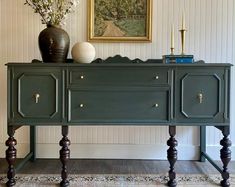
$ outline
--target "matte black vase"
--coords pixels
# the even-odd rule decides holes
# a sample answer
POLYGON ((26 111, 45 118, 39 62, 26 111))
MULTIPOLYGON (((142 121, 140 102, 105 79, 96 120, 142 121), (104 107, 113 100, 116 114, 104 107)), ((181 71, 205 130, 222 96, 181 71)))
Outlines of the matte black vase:
POLYGON ((38 39, 39 43, 39 47, 41 54, 43 62, 52 63, 61 63, 66 62, 67 56, 68 54, 70 41, 68 33, 66 31, 59 27, 51 25, 47 25, 47 28, 46 28, 40 32, 38 39))

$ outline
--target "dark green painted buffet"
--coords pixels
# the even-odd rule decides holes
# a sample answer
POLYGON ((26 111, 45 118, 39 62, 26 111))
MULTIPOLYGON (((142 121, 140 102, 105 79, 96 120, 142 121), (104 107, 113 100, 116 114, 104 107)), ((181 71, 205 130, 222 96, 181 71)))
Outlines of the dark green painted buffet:
POLYGON ((7 176, 8 178, 7 186, 13 186, 15 183, 15 170, 14 166, 16 158, 16 141, 14 137, 15 130, 24 125, 29 125, 31 129, 31 152, 30 157, 34 157, 35 152, 34 141, 34 126, 52 125, 62 126, 62 138, 59 143, 61 147, 60 154, 60 159, 62 163, 61 186, 69 186, 68 180, 67 165, 70 155, 68 133, 68 126, 85 125, 138 125, 169 126, 169 133, 170 137, 167 143, 169 147, 167 155, 170 165, 168 186, 176 187, 176 175, 174 167, 177 157, 177 152, 176 147, 178 143, 175 138, 176 130, 176 126, 196 126, 200 127, 201 133, 201 158, 202 162, 206 157, 218 170, 222 175, 221 187, 229 187, 229 174, 227 166, 231 158, 231 152, 229 148, 231 146, 231 142, 228 137, 230 133, 230 118, 229 114, 230 92, 230 64, 222 63, 165 64, 154 60, 150 60, 143 62, 138 60, 127 63, 121 63, 116 59, 114 64, 110 59, 106 61, 98 60, 90 64, 66 63, 8 63, 8 133, 9 137, 5 144, 9 147, 6 151, 6 159, 9 165, 7 176), (213 126, 221 130, 224 138, 219 142, 222 146, 220 153, 224 169, 220 169, 206 153, 205 136, 205 126, 213 126))

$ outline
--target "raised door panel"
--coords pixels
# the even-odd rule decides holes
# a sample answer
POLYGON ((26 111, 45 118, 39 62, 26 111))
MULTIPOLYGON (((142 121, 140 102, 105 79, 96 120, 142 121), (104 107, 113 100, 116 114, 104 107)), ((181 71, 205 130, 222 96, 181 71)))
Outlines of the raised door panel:
POLYGON ((61 114, 62 108, 61 103, 62 99, 61 78, 61 73, 59 70, 31 69, 27 69, 27 71, 22 70, 16 68, 14 72, 13 89, 14 97, 13 101, 14 101, 13 105, 14 121, 23 122, 30 122, 37 123, 45 121, 52 122, 61 122, 61 114))
POLYGON ((185 121, 197 122, 201 122, 203 118, 204 122, 223 122, 224 120, 223 113, 224 115, 224 95, 225 97, 224 90, 224 68, 218 69, 211 69, 208 68, 201 70, 198 69, 177 71, 176 76, 176 102, 175 100, 176 116, 177 120, 184 122, 185 121))
POLYGON ((185 117, 190 118, 212 118, 216 117, 217 114, 219 114, 221 107, 221 79, 215 74, 204 74, 192 73, 188 73, 182 78, 181 83, 181 112, 185 117))
POLYGON ((103 124, 108 123, 118 123, 122 122, 127 124, 130 123, 140 123, 167 122, 169 118, 169 91, 165 90, 151 89, 146 88, 144 89, 136 89, 122 90, 124 89, 108 90, 105 89, 101 90, 77 89, 69 90, 68 99, 69 106, 68 117, 70 123, 82 122, 89 123, 98 122, 103 124))

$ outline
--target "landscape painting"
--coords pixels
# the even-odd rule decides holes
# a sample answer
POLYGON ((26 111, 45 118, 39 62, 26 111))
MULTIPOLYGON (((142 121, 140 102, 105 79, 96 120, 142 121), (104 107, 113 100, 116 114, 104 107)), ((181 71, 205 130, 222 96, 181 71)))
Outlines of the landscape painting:
POLYGON ((89 34, 88 41, 105 41, 109 42, 115 41, 113 42, 126 41, 151 41, 151 0, 89 0, 89 6, 88 4, 89 14, 89 27, 88 25, 89 34))

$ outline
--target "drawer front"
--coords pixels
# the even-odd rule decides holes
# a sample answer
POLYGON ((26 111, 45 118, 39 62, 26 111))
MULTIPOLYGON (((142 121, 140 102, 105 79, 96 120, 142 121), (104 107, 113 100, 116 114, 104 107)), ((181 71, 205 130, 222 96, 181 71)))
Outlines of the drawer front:
POLYGON ((68 110, 69 118, 68 117, 69 122, 93 122, 98 121, 102 123, 108 123, 123 122, 127 123, 144 122, 164 122, 168 120, 168 116, 169 108, 168 101, 169 95, 168 91, 150 90, 144 90, 146 91, 138 90, 104 90, 100 91, 88 90, 69 90, 68 98, 69 102, 69 112, 68 110))
POLYGON ((223 122, 224 118, 224 103, 225 99, 224 88, 224 80, 223 78, 224 74, 224 70, 219 70, 211 72, 208 70, 202 71, 200 72, 195 70, 190 72, 180 72, 180 78, 177 85, 178 87, 178 97, 177 97, 179 105, 176 103, 177 118, 183 121, 192 120, 197 121, 197 119, 204 119, 208 121, 215 122, 223 122))
POLYGON ((135 85, 152 84, 157 85, 164 84, 168 84, 168 69, 166 68, 162 68, 156 67, 158 68, 148 67, 121 67, 123 68, 117 67, 113 68, 107 67, 100 67, 102 68, 93 67, 85 68, 87 67, 83 67, 75 69, 70 69, 69 72, 69 84, 74 85, 97 85, 102 84, 119 85, 117 84, 126 85, 135 85))
POLYGON ((13 103, 14 121, 28 121, 41 122, 50 118, 51 122, 56 121, 60 121, 61 117, 61 103, 62 99, 61 94, 62 94, 61 83, 61 73, 58 71, 50 72, 40 71, 40 69, 25 72, 15 69, 15 75, 13 91, 14 95, 13 103))

